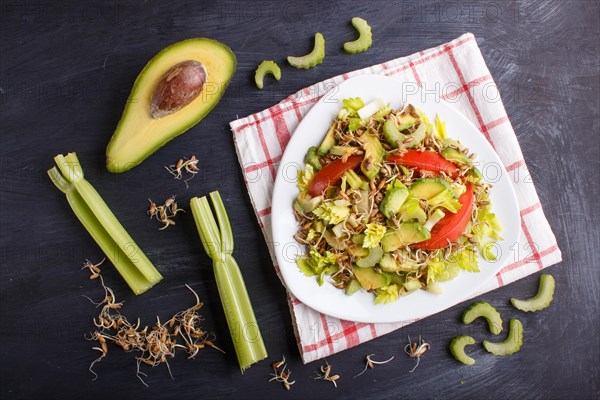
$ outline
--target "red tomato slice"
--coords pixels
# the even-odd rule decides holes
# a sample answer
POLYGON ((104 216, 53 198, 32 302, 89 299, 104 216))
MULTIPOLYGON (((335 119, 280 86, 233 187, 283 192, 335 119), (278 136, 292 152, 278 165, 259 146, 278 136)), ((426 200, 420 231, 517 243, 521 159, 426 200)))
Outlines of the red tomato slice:
POLYGON ((401 155, 395 154, 388 156, 386 160, 398 164, 411 168, 415 168, 435 173, 445 172, 448 175, 452 177, 456 177, 459 171, 456 165, 444 158, 436 152, 432 151, 426 151, 408 150, 405 154, 401 155))
POLYGON ((455 215, 449 212, 431 229, 431 238, 425 241, 413 244, 412 246, 418 248, 426 250, 432 250, 444 248, 458 239, 462 234, 471 218, 473 206, 473 190, 471 184, 467 183, 465 192, 460 196, 459 201, 462 205, 459 211, 455 215))
POLYGON ((314 177, 308 187, 308 193, 313 197, 321 195, 326 190, 328 186, 333 185, 343 176, 346 171, 356 168, 360 164, 363 159, 363 155, 351 155, 345 162, 341 159, 334 160, 322 168, 314 177))

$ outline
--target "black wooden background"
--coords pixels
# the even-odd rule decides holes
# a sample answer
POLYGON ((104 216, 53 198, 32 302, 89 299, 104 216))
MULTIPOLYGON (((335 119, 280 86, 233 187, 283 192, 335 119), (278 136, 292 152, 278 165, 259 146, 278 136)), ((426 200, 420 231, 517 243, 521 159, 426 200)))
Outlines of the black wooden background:
POLYGON ((599 398, 599 366, 599 150, 599 1, 497 1, 369 1, 339 2, 217 1, 31 2, 3 1, 0 7, 1 185, 1 301, 1 397, 6 398, 274 398, 599 398), (459 322, 463 304, 371 342, 328 358, 341 379, 338 388, 312 378, 322 362, 302 365, 295 342, 284 291, 275 274, 246 193, 227 122, 262 109, 305 86, 328 77, 438 45, 469 31, 473 32, 500 89, 546 213, 562 248, 564 261, 546 271, 556 276, 557 288, 553 305, 542 312, 524 315, 507 303, 511 296, 526 297, 536 292, 537 275, 480 297, 494 304, 505 317, 518 316, 525 324, 525 343, 520 353, 504 358, 491 356, 478 346, 473 352, 478 364, 464 367, 449 355, 448 341, 460 331, 486 336, 482 322, 468 330, 459 322), (205 302, 205 327, 215 332, 227 355, 206 348, 194 361, 179 356, 171 362, 174 381, 163 367, 147 370, 149 390, 136 379, 133 355, 115 351, 97 367, 98 381, 93 381, 87 365, 98 355, 84 337, 97 310, 83 295, 99 300, 102 289, 80 269, 84 259, 101 260, 101 252, 76 219, 63 196, 45 176, 55 154, 77 151, 87 176, 132 235, 165 276, 164 281, 143 296, 135 297, 112 268, 105 268, 105 280, 125 302, 125 314, 151 325, 155 315, 165 318, 193 302, 183 284, 190 284, 205 302), (238 56, 238 69, 230 87, 217 108, 200 124, 127 174, 113 175, 104 168, 104 152, 136 75, 154 54, 171 43, 198 35, 225 41, 238 56), (159 200, 176 193, 181 204, 218 188, 232 219, 239 260, 271 358, 240 374, 217 293, 209 259, 204 255, 190 214, 179 217, 176 226, 161 233, 145 214, 148 197, 159 200), (316 30, 327 38, 327 57, 321 66, 307 71, 293 69, 284 62, 285 56, 309 52, 316 30), (366 18, 373 27, 374 47, 365 53, 349 57, 340 46, 355 35, 349 21, 354 15, 366 18), (181 181, 172 181, 163 167, 190 153, 199 157, 201 172, 187 191, 181 181), (259 92, 252 83, 253 71, 262 59, 276 59, 282 67, 283 79, 259 92), (422 334, 433 346, 414 373, 408 373, 414 363, 402 353, 407 337, 422 334), (269 383, 270 363, 285 353, 296 382, 289 394, 279 384, 269 383), (396 360, 352 380, 369 352, 383 359, 395 354, 396 360))

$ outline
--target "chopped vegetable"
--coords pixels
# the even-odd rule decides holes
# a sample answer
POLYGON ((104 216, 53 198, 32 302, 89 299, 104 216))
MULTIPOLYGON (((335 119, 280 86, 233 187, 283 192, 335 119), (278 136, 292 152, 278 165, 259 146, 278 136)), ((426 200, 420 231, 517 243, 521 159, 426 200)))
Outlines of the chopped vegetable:
POLYGON ((379 206, 382 213, 385 216, 389 219, 393 218, 400 210, 405 201, 409 197, 409 192, 405 185, 398 180, 394 180, 387 186, 385 195, 379 206))
POLYGON ((390 285, 381 287, 375 291, 376 295, 375 300, 375 304, 383 304, 397 301, 399 296, 400 288, 397 284, 392 284, 390 285))
POLYGON ((502 319, 500 313, 492 306, 486 302, 475 302, 465 310, 462 316, 462 322, 467 325, 471 323, 477 318, 482 317, 486 319, 491 333, 495 335, 500 334, 503 329, 502 326, 502 319))
POLYGON ((162 276, 141 250, 119 222, 98 193, 84 177, 83 170, 75 153, 70 153, 65 156, 59 154, 54 158, 56 166, 48 170, 48 174, 55 185, 65 194, 70 205, 78 218, 136 295, 143 293, 160 281, 162 276))
POLYGON ((374 223, 370 223, 366 225, 365 236, 363 243, 363 248, 372 248, 378 246, 386 232, 386 227, 380 224, 374 223))
POLYGON ((279 67, 276 62, 269 60, 263 60, 257 68, 255 72, 255 83, 258 88, 262 90, 264 83, 264 78, 267 74, 271 74, 278 82, 281 78, 281 71, 279 67))
POLYGON ((297 259, 298 267, 304 275, 315 277, 318 284, 323 285, 326 281, 350 295, 362 288, 373 294, 375 303, 387 303, 420 289, 436 294, 443 293, 439 282, 453 279, 460 271, 479 272, 479 259, 493 260, 501 227, 492 211, 489 195, 490 185, 484 182, 472 163, 473 155, 457 141, 446 137, 445 126, 438 116, 435 129, 424 113, 409 104, 395 111, 380 98, 366 104, 360 97, 343 99, 341 109, 327 130, 318 150, 314 147, 309 149, 305 158, 306 169, 299 172, 298 185, 299 193, 293 205, 300 229, 293 237, 312 254, 297 259), (325 264, 320 258, 332 260, 325 264), (463 156, 468 162, 460 162, 463 156))
POLYGON ((472 216, 473 198, 472 184, 467 184, 467 190, 458 200, 461 206, 457 213, 447 213, 431 230, 431 239, 417 243, 413 246, 423 249, 437 249, 447 247, 449 243, 456 241, 463 233, 472 216))
POLYGON ((209 194, 215 211, 216 222, 206 197, 199 198, 195 197, 190 200, 190 206, 204 249, 209 257, 213 260, 213 268, 219 293, 232 338, 234 346, 242 373, 253 364, 267 357, 267 353, 239 266, 232 255, 234 248, 233 235, 227 214, 219 193, 215 191, 209 194))
POLYGON ((509 332, 507 338, 502 342, 496 343, 485 340, 483 342, 484 348, 489 352, 495 355, 509 355, 519 351, 523 343, 523 328, 521 322, 516 319, 511 319, 509 323, 509 332))
POLYGON ((372 35, 371 28, 368 24, 366 20, 358 17, 354 17, 351 21, 352 25, 358 30, 359 36, 356 40, 344 43, 343 47, 346 52, 352 54, 360 53, 365 51, 372 46, 372 35))
POLYGON ((446 124, 440 119, 439 115, 436 114, 435 121, 436 132, 437 136, 441 139, 446 139, 447 135, 446 130, 446 124))
POLYGON ((347 160, 339 159, 335 160, 323 167, 310 182, 308 189, 308 193, 313 197, 321 194, 326 190, 328 186, 333 185, 340 180, 343 175, 349 170, 356 168, 362 161, 363 157, 358 155, 352 155, 347 160))
MULTIPOLYGON (((383 133, 389 145, 395 148, 402 146, 409 149, 419 146, 426 136, 426 126, 424 123, 420 123, 417 129, 411 135, 405 135, 401 133, 399 128, 396 125, 396 121, 393 119, 388 119, 383 126, 383 133)), ((407 129, 411 128, 416 120, 415 121, 411 115, 410 119, 401 126, 403 129, 407 129)))
POLYGON ((343 109, 349 114, 353 114, 357 112, 359 110, 365 106, 364 102, 360 97, 357 97, 353 98, 342 99, 343 109))
POLYGON ((344 203, 344 200, 339 200, 332 202, 324 203, 312 212, 316 215, 327 224, 334 225, 339 223, 345 220, 350 214, 350 209, 346 203, 344 203))
POLYGON ((450 346, 450 350, 455 359, 460 362, 467 365, 471 365, 475 364, 475 360, 467 355, 466 356, 465 349, 466 345, 471 345, 475 343, 475 341, 472 337, 468 336, 459 336, 452 339, 450 346))
POLYGON ((376 98, 358 110, 357 111, 358 116, 362 121, 370 117, 381 109, 385 108, 387 104, 386 104, 384 100, 380 98, 376 98))
POLYGON ((308 69, 322 63, 325 56, 325 39, 321 33, 317 32, 314 39, 314 45, 313 49, 309 54, 302 56, 296 57, 292 56, 288 56, 287 59, 290 65, 297 68, 308 69))
POLYGON ((438 209, 436 209, 426 222, 423 227, 427 230, 430 231, 445 215, 445 214, 442 210, 438 209))
POLYGON ((434 151, 426 151, 408 150, 407 152, 401 155, 397 154, 393 154, 387 157, 387 161, 400 164, 406 167, 415 168, 437 174, 442 172, 452 177, 456 176, 458 172, 457 166, 444 158, 434 151))
POLYGON ((385 150, 378 137, 365 132, 358 139, 362 146, 365 152, 364 158, 361 164, 361 170, 366 178, 370 180, 377 176, 381 168, 385 154, 385 150))
MULTIPOLYGON (((298 178, 297 185, 301 193, 310 192, 309 187, 312 181, 314 176, 315 176, 314 169, 310 164, 306 164, 304 170, 298 170, 298 178)), ((316 197, 322 193, 317 193, 315 194, 311 194, 311 196, 316 197)))
POLYGON ((313 167, 314 171, 318 171, 322 168, 320 161, 319 162, 318 150, 316 146, 312 146, 314 147, 309 148, 304 158, 304 160, 305 164, 309 164, 313 167))
MULTIPOLYGON (((356 266, 365 268, 368 267, 374 267, 378 263, 379 263, 384 253, 380 246, 376 246, 368 249, 368 254, 366 257, 360 258, 356 261, 356 266)), ((371 269, 370 268, 369 272, 375 272, 374 279, 383 278, 379 282, 384 282, 377 287, 380 287, 389 284, 389 280, 386 275, 380 274, 371 269)), ((359 274, 361 270, 357 272, 355 267, 354 271, 357 278, 363 285, 364 288, 368 286, 368 290, 369 289, 377 288, 372 284, 365 285, 361 278, 362 274, 359 274)), ((369 276, 369 280, 372 281, 372 280, 369 276)))
POLYGON ((511 304, 518 309, 525 312, 535 312, 547 308, 552 301, 555 288, 555 281, 552 275, 545 274, 540 275, 540 282, 537 294, 533 297, 526 300, 519 300, 515 298, 511 298, 511 304))

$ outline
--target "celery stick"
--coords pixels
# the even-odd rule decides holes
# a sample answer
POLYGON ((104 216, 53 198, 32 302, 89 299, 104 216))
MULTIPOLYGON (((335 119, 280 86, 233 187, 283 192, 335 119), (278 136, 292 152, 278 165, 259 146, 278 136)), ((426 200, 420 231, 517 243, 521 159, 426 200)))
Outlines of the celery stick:
POLYGON ((219 293, 242 373, 253 364, 267 357, 267 352, 256 319, 239 266, 231 254, 234 247, 232 231, 225 208, 218 192, 212 192, 210 196, 215 210, 217 221, 215 221, 206 197, 199 198, 195 197, 191 199, 190 206, 204 249, 213 261, 213 268, 219 293))
POLYGON ((48 174, 55 185, 65 194, 71 207, 80 221, 128 284, 135 294, 141 294, 160 281, 162 277, 138 246, 121 225, 97 192, 84 178, 83 172, 75 153, 70 153, 66 156, 58 155, 55 159, 57 165, 48 171, 48 174))
POLYGON ((210 193, 210 197, 215 210, 216 218, 218 222, 220 227, 221 237, 221 251, 229 255, 233 253, 234 247, 233 235, 229 219, 221 199, 219 193, 215 191, 210 193))

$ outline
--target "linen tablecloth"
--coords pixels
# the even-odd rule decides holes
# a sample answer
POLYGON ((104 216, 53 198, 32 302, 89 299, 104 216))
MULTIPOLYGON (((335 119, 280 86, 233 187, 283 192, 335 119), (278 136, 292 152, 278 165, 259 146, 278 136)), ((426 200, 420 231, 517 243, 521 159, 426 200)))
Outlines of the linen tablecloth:
MULTIPOLYGON (((425 91, 433 93, 448 101, 476 125, 495 149, 509 174, 518 197, 521 219, 521 242, 514 246, 514 259, 507 265, 475 295, 496 289, 561 261, 561 254, 554 235, 545 216, 518 142, 493 79, 481 54, 474 35, 468 33, 448 43, 407 56, 334 77, 301 90, 269 108, 230 123, 237 153, 249 194, 261 229, 264 235, 278 276, 279 272, 272 244, 270 215, 272 191, 279 162, 291 136, 299 122, 315 103, 333 86, 351 77, 366 73, 386 75, 407 83, 413 83, 425 91)), ((300 353, 305 363, 319 359, 365 342, 395 330, 410 323, 370 324, 339 320, 320 313, 302 304, 288 292, 288 300, 300 353)))

